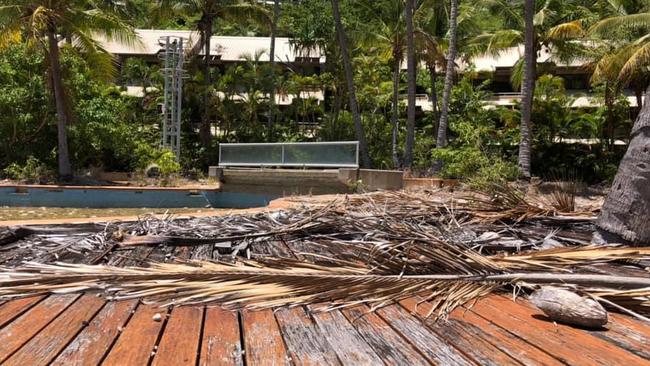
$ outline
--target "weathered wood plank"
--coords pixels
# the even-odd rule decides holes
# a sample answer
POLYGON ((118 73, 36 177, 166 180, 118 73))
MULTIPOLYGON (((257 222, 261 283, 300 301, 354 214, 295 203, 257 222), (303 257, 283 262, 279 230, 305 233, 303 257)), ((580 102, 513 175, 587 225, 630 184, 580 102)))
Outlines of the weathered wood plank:
MULTIPOLYGON (((646 359, 650 359, 650 328, 624 316, 610 313, 609 316, 609 321, 606 327, 607 331, 599 330, 586 330, 592 335, 606 341, 646 359)), ((528 308, 539 317, 543 316, 540 311, 527 301, 518 301, 519 304, 528 308)))
POLYGON ((164 321, 168 311, 156 305, 148 305, 140 304, 135 313, 127 324, 124 330, 108 354, 102 365, 108 366, 112 365, 116 366, 129 365, 145 365, 148 363, 153 351, 164 321), (163 321, 153 321, 154 314, 161 314, 163 321))
POLYGON ((149 247, 137 247, 137 248, 128 250, 120 251, 113 255, 109 261, 107 265, 124 267, 129 266, 141 266, 149 255, 153 252, 153 248, 149 247))
POLYGON ((270 248, 269 248, 272 255, 276 257, 289 258, 296 258, 295 256, 286 244, 280 240, 271 240, 273 241, 268 241, 270 248))
POLYGON ((204 244, 206 245, 197 246, 192 254, 191 258, 197 260, 207 260, 212 259, 213 250, 214 248, 213 244, 204 244))
POLYGON ((8 301, 0 306, 0 329, 6 325, 36 304, 46 296, 32 296, 30 297, 24 298, 8 301))
POLYGON ((271 309, 257 311, 245 310, 242 311, 242 324, 244 340, 245 357, 247 365, 289 365, 286 351, 280 331, 271 309))
POLYGON ((650 362, 600 339, 593 336, 582 330, 578 330, 569 326, 557 325, 552 322, 543 320, 533 317, 534 313, 531 309, 499 296, 492 296, 479 301, 472 307, 473 311, 542 349, 552 354, 563 362, 575 365, 650 365, 650 362))
POLYGON ((238 316, 236 312, 230 311, 217 307, 207 307, 205 315, 202 343, 200 355, 199 365, 203 366, 216 365, 232 365, 239 366, 243 365, 242 352, 242 346, 240 341, 240 337, 238 316))
MULTIPOLYGON (((457 349, 482 365, 521 365, 521 363, 500 350, 484 339, 485 335, 476 327, 467 326, 463 323, 455 319, 450 319, 438 321, 435 325, 427 324, 435 333, 457 349)), ((418 304, 418 300, 414 298, 408 298, 399 302, 406 309, 413 314, 417 313, 422 317, 426 317, 432 308, 432 304, 425 302, 418 304)))
POLYGON ((104 300, 93 295, 88 294, 83 296, 71 305, 59 316, 31 339, 7 360, 3 364, 19 366, 24 365, 47 365, 61 352, 90 321, 95 315, 105 304, 104 300))
POLYGON ((485 334, 484 338, 500 350, 525 365, 536 366, 546 365, 555 366, 565 365, 564 364, 543 350, 532 344, 527 342, 508 331, 476 314, 463 308, 460 308, 450 314, 449 318, 463 323, 467 326, 480 331, 480 334, 485 334))
POLYGON ((4 362, 8 357, 21 347, 62 312, 81 295, 72 294, 70 295, 50 296, 40 302, 4 328, 0 332, 0 362, 4 362))
POLYGON ((367 342, 387 364, 396 365, 429 365, 432 361, 428 360, 398 334, 382 319, 376 313, 369 313, 369 307, 361 305, 342 310, 342 312, 367 342))
POLYGON ((138 304, 137 300, 125 301, 109 302, 102 309, 93 319, 90 323, 63 351, 53 362, 51 366, 73 366, 82 365, 87 366, 98 365, 118 335, 138 304))
POLYGON ((379 365, 383 364, 382 360, 372 348, 361 336, 340 311, 336 310, 328 312, 316 312, 318 305, 308 307, 312 313, 312 316, 319 328, 321 333, 333 348, 342 364, 347 365, 379 365))
POLYGON ((281 330, 282 335, 285 341, 291 360, 294 365, 341 365, 334 351, 331 346, 319 331, 318 328, 301 307, 289 308, 284 307, 276 311, 275 315, 281 330))
POLYGON ((173 253, 174 257, 182 260, 186 260, 190 259, 195 249, 195 247, 175 247, 173 253))
POLYGON ((204 308, 200 306, 182 306, 173 308, 161 340, 153 360, 153 366, 169 365, 172 366, 195 365, 198 357, 204 308))
POLYGON ((377 310, 377 314, 393 328, 400 335, 414 346, 436 364, 453 365, 471 365, 476 364, 452 346, 408 312, 403 308, 398 305, 390 305, 377 310))

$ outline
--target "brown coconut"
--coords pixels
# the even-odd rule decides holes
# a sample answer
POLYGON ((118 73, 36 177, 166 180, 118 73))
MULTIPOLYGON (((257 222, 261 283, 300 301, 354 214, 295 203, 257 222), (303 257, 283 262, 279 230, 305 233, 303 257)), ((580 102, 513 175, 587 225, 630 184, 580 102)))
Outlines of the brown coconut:
POLYGON ((607 312, 600 303, 590 298, 584 297, 565 289, 549 286, 544 286, 530 294, 530 301, 547 315, 551 319, 560 323, 590 328, 599 328, 607 324, 608 320, 607 312))

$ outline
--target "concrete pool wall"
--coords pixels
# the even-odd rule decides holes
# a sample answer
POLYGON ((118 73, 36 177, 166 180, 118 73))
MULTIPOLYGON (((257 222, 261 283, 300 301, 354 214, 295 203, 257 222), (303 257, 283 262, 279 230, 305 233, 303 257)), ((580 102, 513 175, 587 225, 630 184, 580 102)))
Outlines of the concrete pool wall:
POLYGON ((253 193, 221 192, 217 189, 201 188, 197 189, 177 188, 141 187, 83 186, 51 186, 29 185, 8 185, 0 187, 0 206, 21 207, 64 207, 97 208, 200 208, 206 207, 219 208, 246 208, 266 206, 273 199, 279 197, 276 195, 253 193))

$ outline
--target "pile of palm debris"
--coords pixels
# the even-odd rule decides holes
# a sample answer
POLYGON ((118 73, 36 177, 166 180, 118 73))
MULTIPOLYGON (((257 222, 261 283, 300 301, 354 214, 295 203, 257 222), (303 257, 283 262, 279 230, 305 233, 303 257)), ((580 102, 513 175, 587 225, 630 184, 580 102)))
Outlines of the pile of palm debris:
POLYGON ((606 304, 639 316, 650 309, 650 247, 590 246, 595 213, 569 211, 556 204, 529 196, 510 186, 495 186, 487 194, 473 194, 461 199, 441 199, 437 192, 383 192, 354 196, 317 207, 312 206, 276 212, 186 219, 144 217, 133 223, 112 223, 83 234, 52 233, 45 229, 18 229, 0 235, 0 298, 10 298, 45 292, 100 291, 113 299, 140 298, 166 303, 218 302, 225 306, 258 308, 313 303, 327 303, 333 308, 366 302, 376 308, 409 296, 422 295, 434 304, 430 317, 443 317, 456 307, 498 289, 533 289, 540 285, 553 284, 589 296, 606 304), (142 247, 163 252, 155 260, 118 262, 142 247))

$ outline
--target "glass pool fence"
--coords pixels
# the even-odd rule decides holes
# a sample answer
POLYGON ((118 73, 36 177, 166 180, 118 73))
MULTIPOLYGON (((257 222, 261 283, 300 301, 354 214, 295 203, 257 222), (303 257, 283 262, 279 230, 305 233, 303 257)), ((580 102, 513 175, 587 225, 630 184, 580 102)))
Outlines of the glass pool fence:
POLYGON ((338 168, 358 168, 359 148, 357 141, 341 141, 339 142, 302 142, 280 143, 223 143, 219 145, 219 166, 262 167, 305 167, 338 168))

